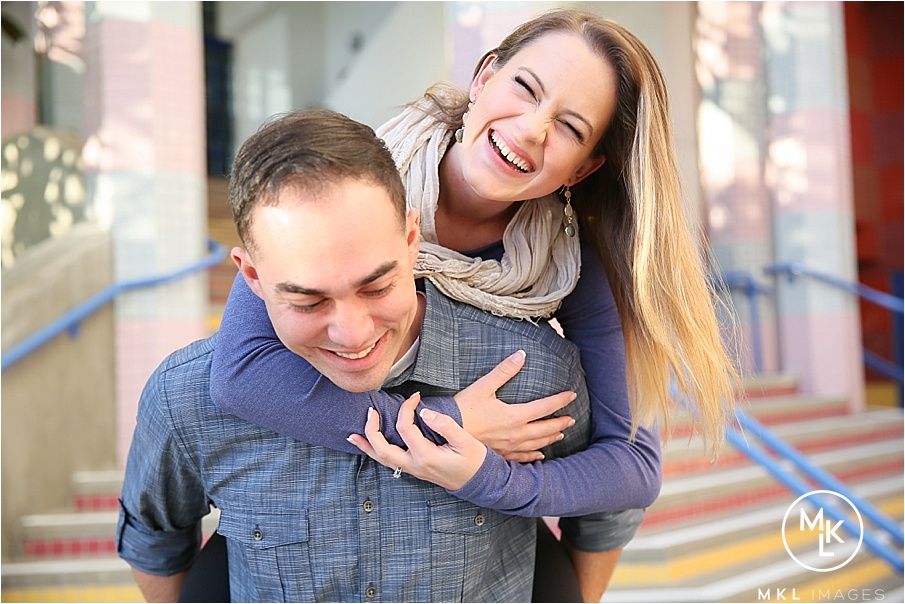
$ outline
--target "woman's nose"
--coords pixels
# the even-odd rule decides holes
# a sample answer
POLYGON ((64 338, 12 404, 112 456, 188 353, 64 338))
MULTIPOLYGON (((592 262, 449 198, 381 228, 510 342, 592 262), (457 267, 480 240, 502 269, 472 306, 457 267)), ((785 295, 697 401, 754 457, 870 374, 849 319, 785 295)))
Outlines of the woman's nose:
POLYGON ((519 128, 524 139, 536 144, 543 144, 545 141, 549 120, 541 111, 532 111, 524 113, 519 120, 519 128))

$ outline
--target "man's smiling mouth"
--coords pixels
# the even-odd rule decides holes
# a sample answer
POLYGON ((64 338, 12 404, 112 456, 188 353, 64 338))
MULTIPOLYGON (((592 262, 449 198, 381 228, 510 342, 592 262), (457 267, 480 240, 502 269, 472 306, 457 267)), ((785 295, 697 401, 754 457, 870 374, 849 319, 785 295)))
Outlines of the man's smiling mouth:
POLYGON ((369 354, 376 346, 378 342, 376 342, 369 347, 359 352, 355 353, 347 353, 335 351, 331 351, 336 355, 349 360, 355 360, 363 358, 369 354))
POLYGON ((499 155, 514 167, 521 172, 526 173, 531 171, 531 167, 528 162, 519 156, 507 146, 503 140, 494 132, 492 132, 489 137, 499 153, 499 155))

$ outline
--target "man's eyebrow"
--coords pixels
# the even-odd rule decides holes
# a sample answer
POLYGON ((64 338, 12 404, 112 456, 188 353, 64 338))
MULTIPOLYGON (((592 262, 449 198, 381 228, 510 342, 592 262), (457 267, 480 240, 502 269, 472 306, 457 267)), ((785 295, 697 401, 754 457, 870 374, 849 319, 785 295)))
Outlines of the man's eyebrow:
MULTIPOLYGON (((542 93, 546 94, 545 86, 539 76, 529 68, 525 67, 521 67, 521 69, 528 73, 532 78, 542 93)), ((584 123, 589 129, 592 136, 594 132, 594 128, 590 121, 580 114, 574 111, 567 110, 566 112, 584 123)))
MULTIPOLYGON (((327 293, 322 290, 304 287, 304 286, 290 282, 282 282, 275 285, 275 290, 285 293, 304 295, 325 297, 327 293)), ((363 287, 379 279, 395 269, 398 265, 398 261, 388 261, 381 265, 370 274, 355 283, 355 287, 363 287)))

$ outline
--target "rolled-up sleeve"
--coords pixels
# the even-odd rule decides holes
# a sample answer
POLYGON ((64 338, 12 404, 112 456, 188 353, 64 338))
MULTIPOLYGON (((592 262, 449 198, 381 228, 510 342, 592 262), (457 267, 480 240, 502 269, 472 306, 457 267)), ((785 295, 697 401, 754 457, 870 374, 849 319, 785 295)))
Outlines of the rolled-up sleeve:
POLYGON ((137 570, 154 575, 171 575, 190 567, 201 545, 201 519, 210 509, 197 466, 189 458, 174 430, 166 394, 167 373, 159 368, 147 383, 141 397, 137 420, 126 468, 116 534, 117 551, 124 560, 137 570))

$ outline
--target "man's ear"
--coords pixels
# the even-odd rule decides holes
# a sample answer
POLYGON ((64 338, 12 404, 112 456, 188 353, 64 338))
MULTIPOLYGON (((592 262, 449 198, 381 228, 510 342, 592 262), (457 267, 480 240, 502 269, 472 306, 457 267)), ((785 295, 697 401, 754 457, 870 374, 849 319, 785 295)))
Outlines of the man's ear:
POLYGON ((263 299, 263 290, 257 272, 250 255, 245 248, 239 247, 234 247, 231 251, 231 256, 239 271, 250 288, 257 296, 263 299))
POLYGON ((417 209, 412 208, 408 210, 406 218, 406 236, 407 244, 413 267, 419 251, 421 235, 420 234, 420 215, 417 209))
POLYGON ((571 178, 562 184, 569 186, 573 186, 578 183, 597 170, 605 163, 606 159, 605 157, 594 157, 592 156, 587 159, 579 168, 571 178))

